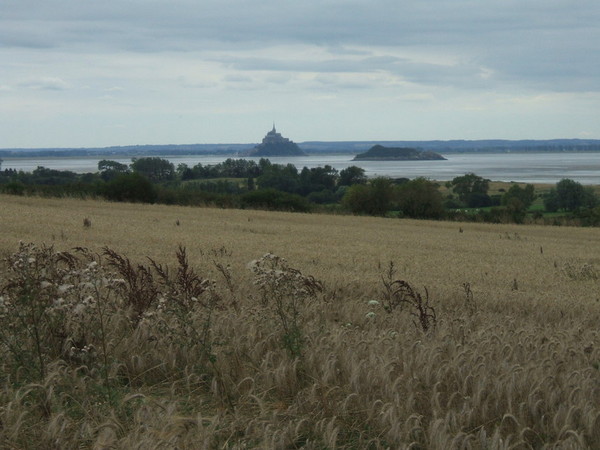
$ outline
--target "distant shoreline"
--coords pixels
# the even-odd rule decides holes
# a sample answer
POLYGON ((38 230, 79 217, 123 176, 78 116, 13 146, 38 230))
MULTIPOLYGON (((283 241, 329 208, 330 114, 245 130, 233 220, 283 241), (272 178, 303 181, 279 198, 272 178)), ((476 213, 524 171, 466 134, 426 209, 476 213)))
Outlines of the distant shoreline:
MULTIPOLYGON (((600 139, 553 139, 551 140, 490 140, 404 141, 308 141, 297 144, 307 155, 338 155, 342 154, 355 155, 366 151, 375 144, 398 147, 410 147, 442 153, 523 153, 588 152, 600 152, 600 139)), ((253 148, 256 144, 230 143, 232 144, 203 144, 141 145, 83 148, 0 148, 0 158, 55 157, 111 157, 169 156, 199 156, 204 155, 238 157, 253 148)))
MULTIPOLYGON (((169 152, 153 151, 134 153, 125 152, 119 153, 88 152, 56 150, 39 151, 31 150, 24 150, 8 151, 0 150, 0 159, 7 161, 14 159, 33 159, 37 158, 54 159, 66 159, 76 157, 83 159, 95 159, 99 158, 106 159, 117 158, 119 159, 149 156, 164 157, 209 156, 218 156, 235 159, 252 158, 256 157, 242 154, 225 152, 169 152)), ((480 150, 444 150, 443 153, 448 154, 511 154, 562 153, 600 153, 600 148, 596 149, 573 149, 567 150, 539 148, 540 149, 518 150, 484 149, 480 150)), ((316 152, 307 152, 307 156, 335 156, 344 155, 355 156, 360 152, 340 151, 320 151, 316 152)), ((297 158, 300 156, 288 156, 291 158, 297 158)), ((361 160, 368 160, 368 158, 361 158, 361 160)), ((268 155, 263 158, 269 159, 268 155)), ((401 160, 399 159, 388 159, 391 160, 401 160)))

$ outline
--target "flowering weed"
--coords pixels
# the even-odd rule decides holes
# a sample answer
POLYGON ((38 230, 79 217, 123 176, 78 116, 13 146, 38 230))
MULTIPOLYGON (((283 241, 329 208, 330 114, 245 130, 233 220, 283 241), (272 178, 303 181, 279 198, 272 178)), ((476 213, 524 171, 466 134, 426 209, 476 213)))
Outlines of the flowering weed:
POLYGON ((273 306, 276 315, 283 332, 283 344, 292 356, 297 357, 302 356, 303 339, 301 310, 304 303, 314 300, 319 292, 323 290, 322 284, 312 276, 306 276, 300 271, 289 266, 286 260, 271 253, 266 253, 262 258, 252 261, 249 265, 250 270, 255 274, 255 284, 260 289, 262 306, 273 306))

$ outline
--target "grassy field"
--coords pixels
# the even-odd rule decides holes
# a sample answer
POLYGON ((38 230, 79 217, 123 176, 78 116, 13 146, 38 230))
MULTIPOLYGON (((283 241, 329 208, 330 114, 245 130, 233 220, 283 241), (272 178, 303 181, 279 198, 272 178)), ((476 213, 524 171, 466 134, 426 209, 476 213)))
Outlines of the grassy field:
POLYGON ((21 448, 600 448, 599 240, 600 229, 419 221, 360 217, 199 208, 0 196, 0 251, 5 258, 19 250, 19 241, 37 244, 3 265, 0 280, 6 305, 22 297, 45 299, 30 316, 5 306, 1 336, 0 448, 21 448), (36 278, 23 268, 31 259, 59 265, 55 253, 40 251, 44 243, 61 252, 82 246, 100 254, 106 246, 132 262, 129 267, 104 254, 95 269, 83 255, 67 270, 57 266, 59 281, 36 278), (189 265, 207 283, 194 283, 175 256, 179 245, 185 247, 189 265), (164 283, 147 258, 171 269, 164 283), (23 333, 17 349, 7 330, 23 333), (56 297, 66 288, 65 306, 57 307, 56 297), (144 266, 152 278, 143 278, 136 265, 144 266), (41 352, 39 333, 48 335, 41 352), (20 287, 5 287, 18 278, 20 287), (155 288, 148 294, 141 285, 155 288))

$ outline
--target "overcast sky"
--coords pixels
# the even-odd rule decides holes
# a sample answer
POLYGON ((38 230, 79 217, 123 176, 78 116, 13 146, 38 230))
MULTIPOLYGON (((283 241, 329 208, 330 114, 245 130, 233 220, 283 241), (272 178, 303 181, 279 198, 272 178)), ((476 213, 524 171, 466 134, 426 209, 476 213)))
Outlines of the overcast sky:
POLYGON ((275 122, 279 132, 297 142, 313 140, 375 140, 600 138, 600 0, 85 0, 0 0, 0 147, 96 147, 139 144, 258 143, 275 122))

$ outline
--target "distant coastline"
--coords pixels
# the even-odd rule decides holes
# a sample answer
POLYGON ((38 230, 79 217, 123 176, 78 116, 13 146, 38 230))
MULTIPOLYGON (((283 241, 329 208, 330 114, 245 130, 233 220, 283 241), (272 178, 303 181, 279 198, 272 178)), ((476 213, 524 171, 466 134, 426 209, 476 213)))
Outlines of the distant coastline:
MULTIPOLYGON (((590 139, 556 139, 552 140, 468 140, 428 141, 308 141, 297 144, 306 154, 346 154, 355 155, 366 151, 374 145, 381 145, 391 147, 410 147, 425 151, 433 151, 439 153, 498 153, 521 152, 600 152, 600 140, 590 139)), ((230 143, 226 144, 140 145, 87 148, 0 148, 0 158, 64 157, 85 156, 95 157, 99 156, 112 157, 208 155, 241 156, 255 148, 257 144, 230 143)))

